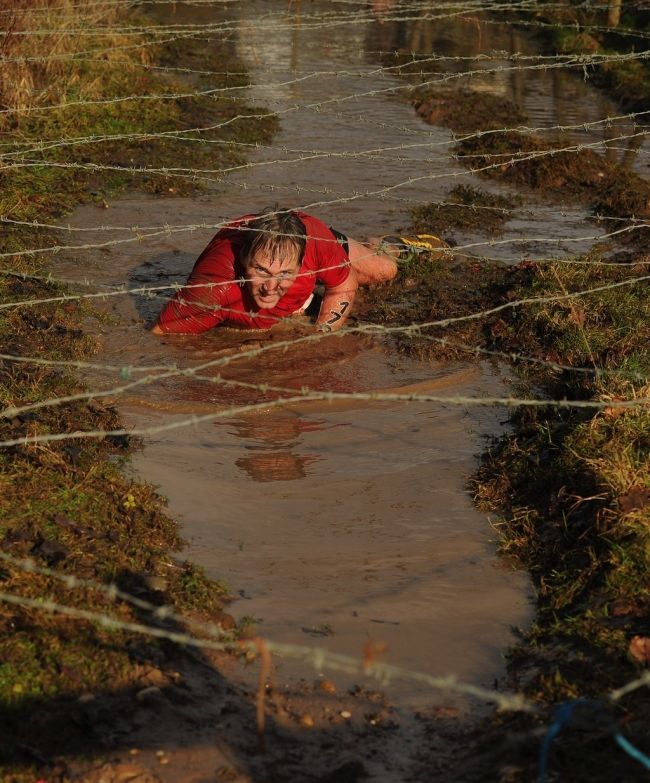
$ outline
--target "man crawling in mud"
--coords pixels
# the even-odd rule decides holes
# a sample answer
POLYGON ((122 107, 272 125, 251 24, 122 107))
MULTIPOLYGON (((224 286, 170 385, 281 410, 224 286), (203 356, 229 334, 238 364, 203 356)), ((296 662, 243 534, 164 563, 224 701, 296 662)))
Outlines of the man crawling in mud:
POLYGON ((316 285, 323 286, 322 300, 315 322, 317 331, 330 332, 342 328, 350 314, 358 287, 392 280, 397 272, 396 260, 401 248, 375 240, 366 245, 347 237, 314 217, 299 211, 268 209, 258 215, 247 215, 232 221, 218 232, 197 260, 186 284, 162 310, 152 331, 156 333, 196 334, 222 324, 248 329, 268 329, 281 320, 307 311, 314 299, 316 285))

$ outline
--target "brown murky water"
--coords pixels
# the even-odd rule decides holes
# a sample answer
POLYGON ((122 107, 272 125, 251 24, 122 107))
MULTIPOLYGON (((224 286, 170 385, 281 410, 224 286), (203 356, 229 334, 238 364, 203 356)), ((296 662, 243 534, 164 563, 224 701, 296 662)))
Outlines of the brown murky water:
MULTIPOLYGON (((216 368, 204 371, 213 381, 178 376, 130 391, 122 406, 128 424, 153 430, 134 462, 136 473, 160 487, 189 542, 187 555, 233 589, 235 616, 255 618, 259 632, 275 640, 320 645, 359 656, 367 639, 388 643, 388 660, 411 668, 487 684, 502 671, 501 655, 512 638, 510 627, 525 624, 530 616, 527 578, 497 561, 490 522, 473 507, 465 486, 488 435, 502 431, 503 410, 445 403, 312 402, 225 418, 215 415, 230 406, 265 400, 259 391, 215 383, 216 368), (187 420, 191 412, 216 416, 200 425, 155 431, 187 420)), ((238 7, 251 21, 238 35, 238 45, 255 81, 249 98, 280 113, 282 126, 272 148, 255 150, 248 164, 208 193, 192 199, 153 200, 140 196, 118 200, 106 211, 84 206, 68 221, 73 227, 93 229, 82 235, 87 243, 132 237, 131 227, 203 225, 193 230, 155 234, 141 228, 144 241, 119 244, 61 260, 59 271, 68 278, 91 279, 100 286, 159 285, 182 280, 219 221, 279 201, 288 206, 302 206, 355 237, 391 232, 408 223, 408 204, 443 199, 453 186, 472 177, 448 156, 449 132, 424 125, 400 97, 401 83, 377 68, 372 50, 392 49, 408 40, 414 51, 469 56, 480 50, 532 51, 523 35, 507 28, 476 28, 468 21, 388 21, 332 27, 318 24, 318 15, 331 9, 330 3, 312 2, 301 18, 286 15, 287 3, 251 2, 238 7), (261 12, 285 14, 262 28, 253 22, 261 12)), ((234 351, 238 358, 218 371, 234 380, 327 390, 414 389, 447 396, 479 397, 508 394, 507 381, 488 365, 423 363, 397 356, 388 341, 334 337, 316 347, 303 344, 249 358, 237 346, 252 348, 270 338, 222 330, 191 338, 154 338, 146 330, 161 300, 122 296, 106 304, 117 317, 103 327, 101 360, 123 366, 173 364, 189 368, 234 351)), ((584 122, 617 112, 581 82, 556 74, 523 72, 472 77, 473 85, 519 99, 537 124, 584 122)), ((490 247, 490 255, 508 260, 549 252, 535 237, 559 237, 559 252, 575 252, 577 245, 567 240, 593 234, 581 209, 529 202, 508 224, 506 237, 528 240, 525 245, 490 247)), ((91 380, 104 389, 123 383, 117 372, 91 380)), ((192 8, 192 22, 209 21, 210 9, 192 8)), ((299 323, 279 332, 276 341, 303 333, 299 323)), ((278 663, 285 676, 302 674, 289 660, 278 663)), ((401 685, 395 696, 411 702, 418 694, 401 685)))

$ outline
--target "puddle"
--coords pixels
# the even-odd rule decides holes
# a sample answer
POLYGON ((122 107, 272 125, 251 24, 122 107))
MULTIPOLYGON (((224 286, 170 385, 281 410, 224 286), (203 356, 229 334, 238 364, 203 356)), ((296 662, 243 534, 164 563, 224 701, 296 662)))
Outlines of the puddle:
MULTIPOLYGON (((278 641, 317 645, 359 656, 367 640, 388 644, 387 660, 406 667, 488 685, 502 672, 502 653, 513 639, 510 628, 529 621, 528 580, 496 559, 490 522, 473 507, 465 485, 489 434, 502 432, 503 410, 441 402, 303 402, 281 409, 265 404, 264 390, 218 383, 217 375, 241 383, 336 391, 398 390, 448 396, 482 397, 508 394, 507 384, 488 365, 423 363, 397 356, 388 343, 356 337, 332 338, 317 347, 306 343, 249 357, 238 346, 254 350, 272 338, 223 330, 187 338, 156 338, 145 330, 162 304, 160 298, 119 296, 104 304, 115 317, 102 325, 100 361, 123 366, 174 364, 193 368, 219 358, 237 356, 226 365, 201 369, 206 378, 178 376, 130 390, 121 406, 127 424, 152 430, 145 447, 133 460, 138 475, 160 487, 190 544, 186 554, 234 592, 233 615, 253 618, 260 633, 278 641), (212 417, 199 425, 165 429, 194 413, 212 417), (221 416, 233 406, 261 403, 255 413, 221 416)), ((163 233, 130 242, 59 259, 57 272, 68 279, 90 279, 99 286, 151 286, 182 282, 218 222, 281 200, 284 206, 301 206, 359 239, 408 225, 408 204, 442 199, 459 182, 480 184, 448 156, 449 132, 425 125, 395 93, 403 85, 388 74, 378 72, 368 49, 393 48, 410 35, 422 50, 475 55, 475 48, 526 51, 529 44, 490 27, 490 41, 471 42, 462 23, 415 22, 362 25, 333 34, 331 28, 308 24, 265 30, 249 26, 237 44, 251 68, 254 101, 282 111, 282 128, 271 149, 254 151, 251 166, 232 174, 211 192, 189 199, 150 200, 142 195, 118 200, 105 212, 93 206, 81 207, 67 223, 85 229, 84 243, 105 241, 109 224, 111 240, 131 238, 133 226, 196 226, 193 230, 163 233), (276 86, 295 77, 322 70, 338 74, 276 86), (301 162, 307 150, 332 154, 301 162), (331 102, 321 107, 303 108, 324 98, 331 102), (370 148, 387 150, 381 154, 356 154, 370 148)), ((594 105, 592 93, 568 93, 561 116, 557 84, 549 76, 524 72, 511 79, 472 76, 486 88, 518 94, 536 123, 554 124, 564 115, 572 122, 583 105, 585 121, 609 109, 594 105)), ((577 207, 561 209, 529 201, 507 228, 509 237, 560 236, 565 240, 594 233, 577 207)), ((286 10, 286 3, 250 3, 237 7, 251 19, 262 9, 286 10)), ((89 379, 94 387, 109 388, 123 383, 117 371, 89 379)), ((519 261, 523 247, 490 247, 490 255, 519 261)), ((428 697, 400 684, 390 694, 410 703, 428 697)), ((298 323, 272 336, 277 343, 304 333, 298 323)), ((288 660, 277 662, 284 676, 300 676, 300 668, 288 660)), ((210 8, 191 8, 193 23, 209 19, 210 8)), ((529 241, 524 252, 547 254, 548 246, 529 241)), ((309 3, 310 14, 329 9, 329 3, 309 3)), ((559 242, 560 250, 575 252, 576 244, 559 242)))
MULTIPOLYGON (((456 405, 432 403, 335 403, 319 402, 245 416, 155 436, 133 464, 139 474, 160 485, 191 539, 187 555, 216 578, 226 579, 236 597, 233 613, 254 619, 258 632, 272 639, 299 644, 315 644, 359 657, 367 640, 388 645, 388 661, 421 671, 458 674, 462 679, 489 685, 502 667, 501 654, 511 640, 510 625, 525 625, 529 616, 526 576, 508 571, 494 556, 493 535, 486 520, 473 506, 464 485, 482 446, 482 435, 497 429, 499 415, 492 409, 465 411, 456 405)), ((499 380, 473 366, 437 367, 402 361, 378 351, 365 350, 345 363, 348 387, 376 388, 392 381, 411 381, 431 394, 472 396, 503 391, 499 380)), ((398 696, 411 702, 423 697, 402 683, 398 696)), ((326 386, 331 366, 310 380, 310 387, 326 386)), ((293 662, 280 662, 283 674, 302 673, 293 662)), ((148 422, 154 426, 159 417, 149 414, 148 422)), ((188 393, 199 398, 198 387, 188 393)))

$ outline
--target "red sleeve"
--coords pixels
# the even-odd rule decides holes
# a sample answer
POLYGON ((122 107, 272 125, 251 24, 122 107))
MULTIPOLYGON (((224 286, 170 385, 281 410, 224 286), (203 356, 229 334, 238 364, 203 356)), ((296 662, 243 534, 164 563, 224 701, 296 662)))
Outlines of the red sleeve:
POLYGON ((237 290, 237 284, 233 283, 235 250, 233 246, 237 244, 237 232, 230 229, 223 229, 213 239, 198 259, 186 284, 163 309, 158 318, 158 326, 165 332, 185 334, 195 334, 208 330, 228 318, 228 307, 234 302, 233 287, 237 290))

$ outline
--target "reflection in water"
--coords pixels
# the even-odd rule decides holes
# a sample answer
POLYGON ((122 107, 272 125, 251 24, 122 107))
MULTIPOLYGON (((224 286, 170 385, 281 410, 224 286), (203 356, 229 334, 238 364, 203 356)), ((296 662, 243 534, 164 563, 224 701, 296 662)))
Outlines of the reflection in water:
MULTIPOLYGON (((366 42, 368 50, 399 53, 404 56, 443 56, 460 58, 452 63, 428 63, 429 71, 468 73, 468 76, 445 82, 443 86, 487 92, 509 99, 529 117, 531 126, 543 128, 555 125, 563 128, 545 136, 549 141, 564 144, 604 141, 603 154, 608 161, 631 170, 636 166, 638 173, 645 174, 638 153, 644 142, 642 128, 629 118, 601 123, 588 129, 582 125, 625 114, 618 105, 601 93, 593 90, 582 76, 582 72, 565 68, 538 69, 522 60, 520 65, 510 58, 511 54, 526 56, 538 54, 538 44, 530 35, 507 24, 495 24, 487 14, 472 14, 453 19, 429 19, 429 10, 423 10, 421 19, 382 23, 368 28, 366 42), (483 55, 483 59, 469 59, 483 55)), ((435 72, 427 77, 435 83, 435 72)))
POLYGON ((300 445, 302 434, 329 428, 333 426, 320 419, 307 420, 292 412, 279 410, 234 422, 234 434, 241 438, 252 441, 252 445, 245 446, 247 454, 237 459, 235 465, 246 472, 256 482, 288 481, 306 478, 309 473, 309 466, 321 460, 321 456, 296 453, 295 449, 300 445))
POLYGON ((288 451, 273 450, 254 453, 240 458, 235 461, 235 465, 247 473, 255 482, 287 481, 306 478, 308 465, 319 460, 319 457, 304 455, 304 456, 288 451))

